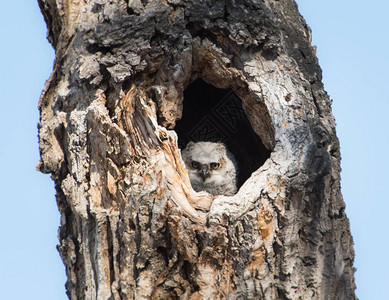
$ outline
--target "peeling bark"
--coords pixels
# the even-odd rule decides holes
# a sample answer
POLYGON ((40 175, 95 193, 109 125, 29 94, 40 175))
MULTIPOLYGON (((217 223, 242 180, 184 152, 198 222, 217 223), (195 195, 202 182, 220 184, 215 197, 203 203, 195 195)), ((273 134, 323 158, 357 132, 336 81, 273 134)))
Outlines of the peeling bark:
POLYGON ((354 292, 353 243, 340 190, 340 153, 330 101, 321 82, 321 71, 310 42, 310 31, 293 0, 236 1, 186 0, 125 1, 111 0, 75 1, 38 0, 48 28, 48 38, 57 52, 53 72, 45 85, 39 104, 41 114, 39 136, 41 159, 37 167, 44 173, 52 173, 61 220, 58 248, 66 268, 68 279, 66 286, 69 299, 356 299, 354 292), (271 154, 264 164, 249 177, 234 196, 212 196, 204 192, 194 193, 180 154, 175 126, 182 117, 184 90, 198 77, 220 89, 231 89, 239 98, 253 130, 271 154))

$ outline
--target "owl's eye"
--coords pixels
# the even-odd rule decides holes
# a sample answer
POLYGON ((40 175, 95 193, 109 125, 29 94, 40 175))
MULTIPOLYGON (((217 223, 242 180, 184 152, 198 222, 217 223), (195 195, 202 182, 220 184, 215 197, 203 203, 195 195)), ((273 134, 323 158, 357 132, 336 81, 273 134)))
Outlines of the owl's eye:
POLYGON ((213 170, 217 170, 220 166, 220 164, 218 163, 211 163, 210 165, 213 170))
POLYGON ((195 161, 193 161, 192 160, 191 165, 194 169, 198 169, 199 167, 199 163, 195 161))

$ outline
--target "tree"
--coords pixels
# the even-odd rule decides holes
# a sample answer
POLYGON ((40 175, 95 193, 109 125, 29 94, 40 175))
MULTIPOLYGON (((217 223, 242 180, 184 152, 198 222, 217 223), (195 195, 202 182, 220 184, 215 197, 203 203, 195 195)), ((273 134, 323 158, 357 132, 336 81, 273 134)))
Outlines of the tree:
MULTIPOLYGON (((237 1, 190 0, 72 1, 38 0, 48 28, 48 38, 57 53, 53 71, 43 90, 39 105, 41 113, 39 135, 41 159, 38 165, 40 171, 52 174, 57 193, 56 197, 61 216, 58 248, 66 268, 68 297, 76 299, 354 299, 353 244, 340 190, 340 153, 330 101, 321 82, 321 71, 310 42, 310 31, 293 0, 237 1), (199 103, 205 104, 192 95, 200 91, 205 95, 219 91, 235 104, 223 104, 218 112, 235 112, 233 143, 242 171, 240 191, 235 195, 214 197, 204 192, 193 192, 177 145, 190 138, 189 132, 199 128, 192 118, 199 103)), ((202 119, 201 124, 208 128, 219 126, 222 119, 202 119)), ((213 110, 209 105, 203 111, 213 110)), ((227 134, 227 143, 233 138, 227 134)))

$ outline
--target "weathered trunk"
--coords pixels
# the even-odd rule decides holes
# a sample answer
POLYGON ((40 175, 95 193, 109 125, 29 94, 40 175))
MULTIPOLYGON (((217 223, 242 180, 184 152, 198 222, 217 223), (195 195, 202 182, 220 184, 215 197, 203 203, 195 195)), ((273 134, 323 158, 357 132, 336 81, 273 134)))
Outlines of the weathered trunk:
MULTIPOLYGON (((354 299, 353 244, 340 190, 340 156, 331 104, 321 82, 321 71, 310 43, 310 33, 293 0, 232 1, 164 0, 110 0, 74 1, 38 0, 48 26, 48 37, 56 51, 55 67, 40 98, 41 123, 39 131, 41 160, 38 166, 42 172, 51 173, 57 190, 57 200, 61 218, 59 251, 66 267, 68 297, 74 299, 354 299), (218 89, 231 89, 244 111, 255 138, 260 138, 261 150, 254 143, 237 142, 241 160, 261 152, 264 158, 251 175, 241 179, 243 184, 235 196, 211 196, 205 192, 195 193, 191 187, 177 142, 194 125, 175 126, 185 109, 184 90, 198 78, 218 89)), ((248 131, 234 128, 238 136, 245 136, 248 131)), ((250 161, 240 167, 249 174, 250 161)))

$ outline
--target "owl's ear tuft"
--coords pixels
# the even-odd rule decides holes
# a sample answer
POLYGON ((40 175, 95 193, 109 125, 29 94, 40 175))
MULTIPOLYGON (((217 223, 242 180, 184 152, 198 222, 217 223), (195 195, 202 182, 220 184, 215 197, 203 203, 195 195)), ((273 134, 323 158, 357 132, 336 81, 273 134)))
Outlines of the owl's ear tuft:
POLYGON ((226 148, 225 144, 221 142, 217 142, 217 150, 224 151, 222 152, 226 153, 226 148))
POLYGON ((195 143, 192 141, 191 141, 186 145, 185 149, 190 149, 194 147, 195 143))

